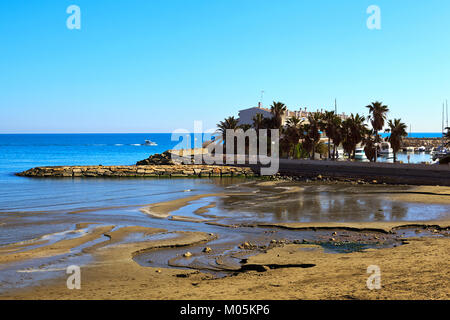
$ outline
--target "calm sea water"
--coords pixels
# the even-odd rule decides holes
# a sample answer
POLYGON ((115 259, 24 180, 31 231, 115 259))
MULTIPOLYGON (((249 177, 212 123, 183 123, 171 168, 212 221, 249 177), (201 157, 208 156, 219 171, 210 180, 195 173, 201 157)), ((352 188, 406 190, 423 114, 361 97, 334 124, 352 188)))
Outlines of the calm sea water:
POLYGON ((10 135, 6 134, 0 135, 0 175, 9 174, 37 166, 70 165, 131 165, 155 153, 160 153, 177 145, 178 141, 171 141, 171 134, 152 133, 154 134, 18 134, 10 135), (148 146, 144 144, 147 139, 155 141, 159 146, 148 146))
MULTIPOLYGON (((442 138, 442 133, 426 132, 411 132, 413 133, 409 133, 408 136, 410 138, 442 138)), ((383 133, 379 135, 383 136, 381 137, 386 137, 390 135, 387 133, 383 133)))
POLYGON ((58 232, 72 228, 74 224, 83 221, 105 223, 111 220, 114 224, 131 225, 137 224, 151 226, 160 222, 151 221, 147 216, 139 212, 139 208, 150 203, 172 200, 185 196, 187 191, 190 195, 222 191, 223 187, 213 181, 196 179, 37 179, 18 177, 13 174, 37 166, 78 165, 131 165, 155 153, 159 153, 176 146, 180 142, 171 140, 171 134, 30 134, 0 135, 0 244, 30 239, 43 234, 58 232), (158 146, 143 145, 147 139, 154 141, 158 146), (31 224, 36 222, 45 223, 45 227, 39 228, 31 224), (75 212, 84 212, 82 219, 79 215, 68 214, 75 212))

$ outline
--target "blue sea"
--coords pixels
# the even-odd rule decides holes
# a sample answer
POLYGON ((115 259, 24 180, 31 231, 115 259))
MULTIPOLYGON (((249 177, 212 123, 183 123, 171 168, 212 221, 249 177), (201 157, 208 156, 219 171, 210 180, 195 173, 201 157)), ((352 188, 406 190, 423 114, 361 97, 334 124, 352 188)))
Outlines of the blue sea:
POLYGON ((176 146, 179 141, 171 141, 171 133, 157 133, 147 134, 142 134, 0 134, 0 175, 21 171, 37 166, 78 165, 131 165, 155 153, 161 153, 176 146), (157 146, 145 145, 145 140, 151 140, 157 143, 157 146))
MULTIPOLYGON (((408 138, 442 138, 442 133, 438 133, 422 132, 411 132, 413 133, 408 133, 408 138)), ((381 134, 380 134, 383 138, 389 136, 389 133, 383 133, 381 134)))

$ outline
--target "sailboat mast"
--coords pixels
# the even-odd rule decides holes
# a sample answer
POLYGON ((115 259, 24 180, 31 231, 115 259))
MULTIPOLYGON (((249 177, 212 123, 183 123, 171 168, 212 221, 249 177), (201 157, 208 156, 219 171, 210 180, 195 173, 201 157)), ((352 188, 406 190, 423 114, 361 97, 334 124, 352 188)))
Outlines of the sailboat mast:
POLYGON ((446 99, 446 128, 450 127, 449 126, 448 119, 448 102, 446 99))
POLYGON ((444 113, 445 103, 443 103, 442 108, 442 127, 441 125, 442 129, 442 133, 444 136, 444 113))

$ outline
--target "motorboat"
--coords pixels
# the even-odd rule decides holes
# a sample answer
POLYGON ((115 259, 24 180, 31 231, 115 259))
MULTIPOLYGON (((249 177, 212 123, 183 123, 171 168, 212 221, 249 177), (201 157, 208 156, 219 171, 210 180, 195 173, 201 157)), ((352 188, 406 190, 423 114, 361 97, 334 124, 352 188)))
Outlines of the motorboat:
POLYGON ((442 159, 448 157, 446 156, 450 156, 450 150, 446 148, 441 146, 441 147, 436 148, 435 151, 432 152, 432 160, 434 161, 442 159))
POLYGON ((417 148, 417 151, 421 153, 426 151, 426 148, 423 146, 421 146, 417 148))
POLYGON ((365 152, 363 148, 357 148, 355 151, 355 160, 362 161, 368 161, 368 159, 365 154, 365 152))
POLYGON ((388 142, 381 142, 379 146, 378 154, 380 155, 388 158, 393 157, 393 153, 394 154, 392 147, 391 149, 391 144, 388 142))
POLYGON ((157 143, 150 140, 145 140, 145 145, 151 146, 155 146, 159 145, 157 143))
POLYGON ((345 153, 343 149, 337 148, 336 151, 336 158, 339 159, 343 159, 345 155, 345 153))

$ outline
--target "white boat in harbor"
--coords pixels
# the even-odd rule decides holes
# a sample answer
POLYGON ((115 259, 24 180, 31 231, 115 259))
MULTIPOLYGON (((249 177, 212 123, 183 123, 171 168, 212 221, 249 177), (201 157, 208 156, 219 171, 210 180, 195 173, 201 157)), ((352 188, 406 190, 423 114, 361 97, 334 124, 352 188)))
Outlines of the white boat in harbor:
POLYGON ((439 160, 448 156, 450 156, 450 149, 448 149, 444 147, 437 147, 439 148, 435 148, 435 150, 431 153, 433 162, 434 161, 439 160))
POLYGON ((423 146, 419 147, 417 149, 418 152, 425 152, 426 150, 427 149, 423 146))
POLYGON ((344 159, 345 153, 343 149, 339 148, 337 148, 336 151, 336 158, 339 159, 344 159))
POLYGON ((145 140, 145 145, 151 146, 155 146, 159 145, 157 143, 150 140, 145 140))
POLYGON ((391 144, 388 142, 381 142, 378 151, 379 155, 389 158, 393 157, 394 153, 393 154, 393 149, 391 148, 391 144))
POLYGON ((355 151, 355 160, 366 162, 364 161, 368 161, 368 159, 365 154, 365 152, 363 148, 357 148, 355 151))

